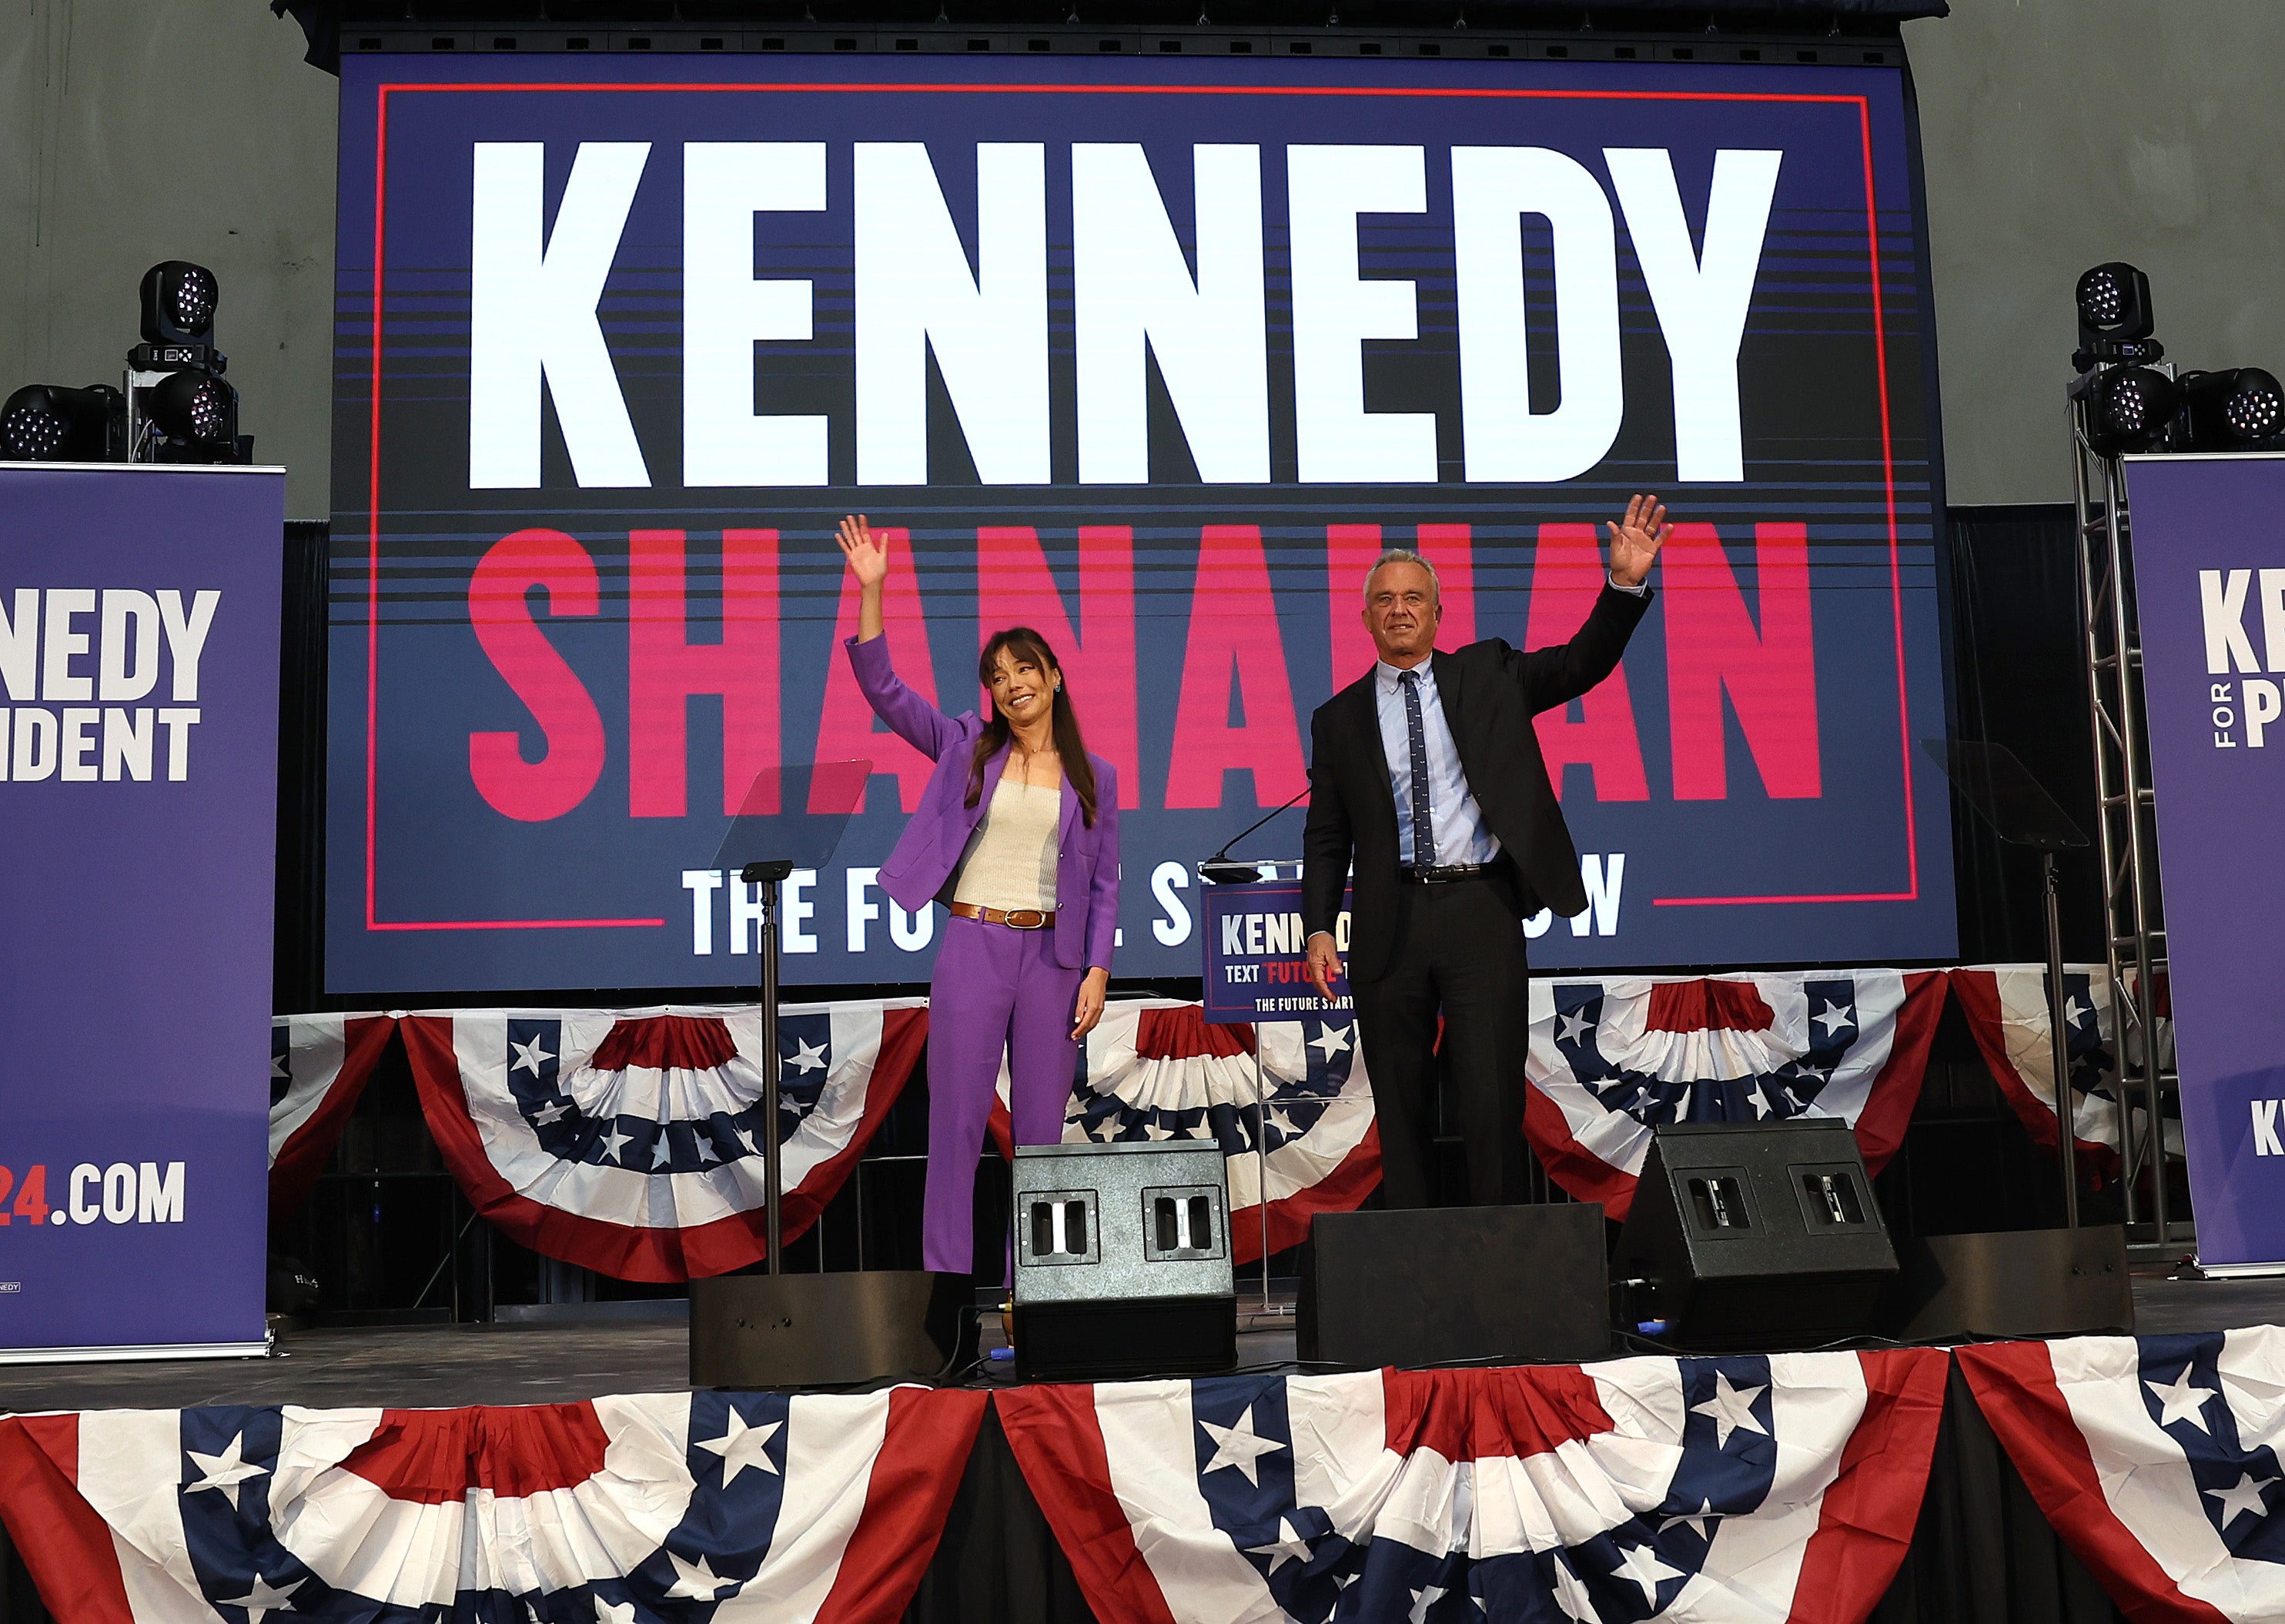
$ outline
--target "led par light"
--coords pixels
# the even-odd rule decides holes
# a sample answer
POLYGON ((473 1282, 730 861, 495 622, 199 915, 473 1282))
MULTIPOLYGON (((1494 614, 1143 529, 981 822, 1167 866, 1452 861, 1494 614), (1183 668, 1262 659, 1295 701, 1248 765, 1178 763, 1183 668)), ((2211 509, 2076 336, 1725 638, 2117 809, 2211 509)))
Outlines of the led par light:
POLYGON ((188 262, 169 261, 151 267, 143 277, 140 291, 142 337, 147 344, 211 344, 214 315, 218 301, 218 284, 213 271, 188 262))
POLYGON ((2220 371, 2187 373, 2176 381, 2181 406, 2174 436, 2175 449, 2199 451, 2272 449, 2285 428, 2285 388, 2270 372, 2253 366, 2220 371))
POLYGON ((234 388, 219 377, 187 370, 170 373, 146 393, 145 405, 149 420, 169 437, 211 447, 234 439, 238 401, 234 388))
POLYGON ((2163 357, 2163 347, 2152 337, 2155 319, 2148 277, 2138 269, 2121 261, 2092 267, 2079 278, 2075 292, 2078 322, 2078 349, 2073 358, 2076 370, 2083 373, 2100 362, 2149 362, 2163 357))
POLYGON ((19 389, 0 404, 0 452, 13 460, 93 462, 124 459, 123 400, 118 390, 100 384, 79 389, 51 385, 31 385, 19 389))
POLYGON ((214 347, 214 319, 219 299, 219 283, 211 270, 188 262, 169 261, 152 266, 143 277, 139 290, 142 340, 128 355, 129 449, 133 460, 151 462, 219 463, 251 461, 252 442, 237 434, 239 396, 224 377, 228 359, 214 347))
POLYGON ((2096 373, 2083 394, 2086 445, 2100 456, 2108 457, 2155 449, 2162 443, 2179 405, 2176 381, 2160 371, 2142 365, 2116 365, 2096 373))

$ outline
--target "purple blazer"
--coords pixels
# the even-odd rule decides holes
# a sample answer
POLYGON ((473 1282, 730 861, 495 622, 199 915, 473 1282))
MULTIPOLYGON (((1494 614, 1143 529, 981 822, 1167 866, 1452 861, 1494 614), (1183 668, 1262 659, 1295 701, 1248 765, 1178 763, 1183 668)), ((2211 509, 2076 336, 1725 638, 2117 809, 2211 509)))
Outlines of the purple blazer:
MULTIPOLYGON (((973 711, 951 718, 909 688, 894 672, 884 636, 863 642, 852 636, 844 645, 860 686, 871 707, 896 733, 937 763, 918 807, 878 878, 883 890, 910 914, 923 910, 950 880, 981 820, 1006 759, 1006 748, 988 759, 977 806, 965 805, 973 743, 987 725, 973 711)), ((1056 961, 1065 969, 1111 968, 1117 926, 1119 883, 1118 788, 1112 765, 1089 751, 1097 789, 1096 820, 1090 828, 1081 817, 1079 798, 1067 780, 1063 788, 1056 879, 1057 910, 1054 930, 1056 961)))

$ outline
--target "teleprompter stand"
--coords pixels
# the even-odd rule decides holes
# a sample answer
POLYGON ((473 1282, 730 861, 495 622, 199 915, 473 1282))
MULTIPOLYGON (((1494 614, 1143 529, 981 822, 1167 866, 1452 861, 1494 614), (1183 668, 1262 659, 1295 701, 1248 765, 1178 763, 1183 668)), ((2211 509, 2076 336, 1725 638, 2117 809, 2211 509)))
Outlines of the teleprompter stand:
MULTIPOLYGON (((787 1275, 783 1270, 781 1117, 773 1110, 764 1140, 766 1272, 694 1280, 691 1286, 690 1356, 693 1385, 758 1389, 844 1385, 939 1372, 951 1350, 927 1334, 935 1277, 921 1270, 787 1275)), ((717 853, 716 865, 758 890, 760 909, 758 953, 763 1023, 765 1098, 780 1102, 782 1063, 778 1034, 781 885, 797 871, 817 869, 829 859, 868 781, 871 764, 859 760, 766 771, 757 779, 717 853)))
POLYGON ((2080 1226, 2075 1147, 2077 1110, 2070 1087, 2056 854, 2088 846, 2086 836, 2006 747, 1982 741, 1923 740, 1922 749, 1943 768, 1965 803, 1991 827, 2003 843, 2035 849, 2041 858, 2046 956, 2046 979, 2063 1222, 2061 1228, 1922 1237, 1905 1249, 1893 1320, 1907 1339, 1924 1340, 1959 1336, 2020 1336, 2132 1329, 2134 1316, 2122 1225, 2080 1226))

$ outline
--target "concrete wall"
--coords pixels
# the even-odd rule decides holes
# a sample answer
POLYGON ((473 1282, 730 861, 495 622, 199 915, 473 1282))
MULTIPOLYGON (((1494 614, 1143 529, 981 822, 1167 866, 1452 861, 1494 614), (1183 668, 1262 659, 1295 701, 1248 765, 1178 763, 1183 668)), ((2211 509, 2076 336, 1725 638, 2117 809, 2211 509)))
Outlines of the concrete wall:
MULTIPOLYGON (((2285 161, 2272 101, 2285 65, 2285 5, 2265 0, 1955 0, 1952 18, 1907 25, 1924 129, 1950 496, 1956 504, 2060 500, 2069 494, 2060 397, 2075 336, 2070 290, 2079 271, 2106 259, 2130 259, 2152 275, 2162 336, 2185 365, 2265 365, 2285 373, 2285 161)), ((148 263, 176 256, 210 265, 224 290, 217 326, 260 457, 288 466, 291 515, 326 516, 335 80, 302 63, 302 33, 256 0, 18 0, 0 20, 0 391, 29 381, 113 381, 136 333, 136 282, 148 263)))
POLYGON ((2285 6, 2262 0, 1954 0, 1951 18, 1906 24, 1904 35, 1918 90, 1927 179, 1949 496, 1955 504, 2068 500, 2069 473, 2061 394, 2077 335, 2072 294, 2077 274, 2094 263, 2123 258, 2150 275, 2159 337, 2185 368, 2258 365, 2285 374, 2285 151, 2274 112, 2277 80, 2285 74, 2285 6))
POLYGON ((256 0, 16 0, 0 18, 0 396, 23 382, 117 383, 127 349, 138 340, 138 279, 150 263, 175 257, 208 265, 221 283, 216 330, 259 460, 287 466, 289 517, 326 516, 336 80, 302 61, 302 33, 256 0))

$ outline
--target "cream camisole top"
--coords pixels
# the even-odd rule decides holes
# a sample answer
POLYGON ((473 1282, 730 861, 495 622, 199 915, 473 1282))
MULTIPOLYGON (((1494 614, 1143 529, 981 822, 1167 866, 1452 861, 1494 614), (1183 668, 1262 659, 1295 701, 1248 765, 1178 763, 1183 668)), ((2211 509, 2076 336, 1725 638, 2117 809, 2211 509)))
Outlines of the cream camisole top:
POLYGON ((1001 910, 1056 908, 1057 843, 1063 786, 1037 786, 1002 776, 954 876, 951 900, 1001 910))

